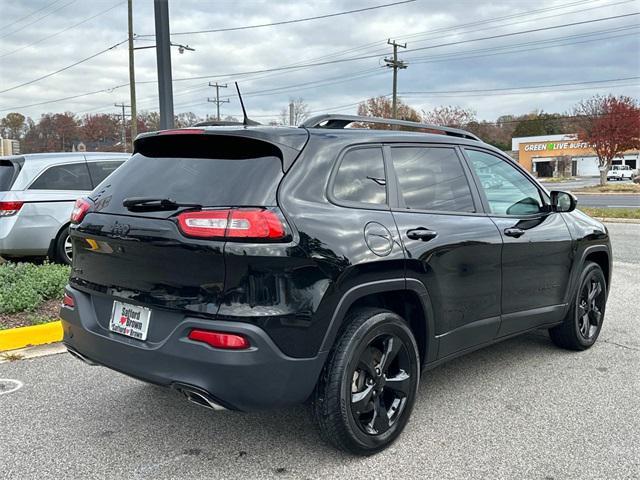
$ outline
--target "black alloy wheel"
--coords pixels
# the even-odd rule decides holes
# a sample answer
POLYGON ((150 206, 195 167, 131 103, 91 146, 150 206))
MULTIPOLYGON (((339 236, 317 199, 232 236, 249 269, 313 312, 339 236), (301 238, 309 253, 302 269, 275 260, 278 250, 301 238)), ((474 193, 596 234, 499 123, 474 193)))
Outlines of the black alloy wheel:
POLYGON ((607 296, 607 285, 605 276, 600 266, 593 262, 587 262, 583 268, 577 290, 575 294, 573 303, 563 322, 557 326, 549 329, 550 337, 555 344, 563 348, 574 350, 584 350, 592 346, 597 339, 603 325, 607 296))
POLYGON ((351 396, 351 414, 361 430, 370 435, 378 435, 386 432, 391 428, 402 414, 412 387, 411 368, 411 362, 408 348, 399 337, 391 334, 384 334, 375 338, 363 349, 352 375, 351 396))
POLYGON ((578 329, 583 338, 588 341, 592 339, 599 330, 602 322, 604 309, 606 298, 606 288, 597 274, 593 270, 584 281, 579 295, 577 309, 577 315, 576 319, 578 329))
POLYGON ((319 380, 313 399, 313 413, 323 439, 338 448, 357 455, 370 455, 384 449, 400 435, 410 416, 417 392, 420 374, 418 349, 413 334, 406 321, 393 312, 376 308, 366 308, 354 311, 344 320, 348 324, 336 342, 319 380))

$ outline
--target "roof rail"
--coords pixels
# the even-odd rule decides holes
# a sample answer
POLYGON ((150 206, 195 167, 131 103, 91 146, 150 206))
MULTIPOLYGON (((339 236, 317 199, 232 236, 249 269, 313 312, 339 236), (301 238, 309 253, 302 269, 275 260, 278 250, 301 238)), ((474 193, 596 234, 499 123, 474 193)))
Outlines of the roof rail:
POLYGON ((483 141, 480 138, 473 134, 464 130, 450 127, 440 126, 410 121, 375 117, 334 114, 322 114, 310 118, 305 121, 299 126, 305 128, 314 128, 343 129, 352 123, 366 123, 394 125, 437 131, 447 135, 479 141, 483 141))

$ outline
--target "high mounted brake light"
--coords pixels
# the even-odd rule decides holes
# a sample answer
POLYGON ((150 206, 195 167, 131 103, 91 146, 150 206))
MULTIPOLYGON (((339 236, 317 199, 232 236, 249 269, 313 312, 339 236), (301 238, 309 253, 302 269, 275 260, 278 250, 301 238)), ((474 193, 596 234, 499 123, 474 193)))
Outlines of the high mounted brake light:
POLYGON ((25 202, 11 201, 6 202, 0 202, 0 217, 5 217, 14 215, 20 210, 24 203, 25 202))
POLYGON ((165 130, 159 131, 157 135, 170 135, 191 134, 204 134, 206 130, 202 129, 172 129, 170 130, 165 130))
POLYGON ((92 205, 84 198, 80 198, 76 200, 73 210, 71 214, 70 221, 75 224, 80 223, 92 205))
POLYGON ((229 238, 253 240, 282 240, 286 237, 285 225, 276 212, 267 209, 251 208, 234 208, 235 209, 189 211, 182 213, 177 217, 179 228, 185 235, 200 238, 229 238))

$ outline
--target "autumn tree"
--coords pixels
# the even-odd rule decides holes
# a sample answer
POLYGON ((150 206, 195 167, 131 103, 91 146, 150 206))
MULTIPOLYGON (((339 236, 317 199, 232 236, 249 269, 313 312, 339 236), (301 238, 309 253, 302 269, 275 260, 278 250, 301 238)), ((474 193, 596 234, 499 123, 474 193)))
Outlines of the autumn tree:
POLYGON ((26 123, 25 122, 25 116, 17 112, 13 112, 8 114, 0 120, 0 137, 21 140, 25 132, 26 123))
POLYGON ((81 140, 86 145, 88 150, 93 151, 101 150, 104 151, 114 151, 122 149, 121 142, 122 140, 121 117, 115 114, 89 114, 82 117, 81 134, 81 140))
POLYGON ((439 106, 429 111, 422 111, 422 119, 424 123, 441 126, 445 126, 459 128, 464 128, 470 123, 476 121, 476 112, 470 109, 466 109, 459 106, 439 106))
POLYGON ((611 166, 613 159, 617 157, 622 157, 625 151, 640 148, 640 108, 636 100, 626 96, 596 96, 580 102, 574 107, 574 123, 579 141, 590 144, 598 156, 601 186, 606 184, 606 175, 611 166))
POLYGON ((293 125, 297 126, 309 117, 309 106, 305 103, 303 98, 299 97, 300 98, 290 99, 289 105, 281 110, 279 120, 281 125, 289 125, 290 121, 290 105, 293 105, 293 125))
MULTIPOLYGON (((357 112, 359 116, 366 116, 384 118, 393 118, 392 109, 392 100, 385 96, 381 96, 371 98, 359 104, 357 112)), ((421 121, 419 113, 400 99, 397 99, 397 119, 417 122, 421 121)), ((380 124, 375 126, 376 129, 390 129, 392 127, 380 124)), ((371 124, 366 124, 361 126, 365 128, 370 128, 371 124)))

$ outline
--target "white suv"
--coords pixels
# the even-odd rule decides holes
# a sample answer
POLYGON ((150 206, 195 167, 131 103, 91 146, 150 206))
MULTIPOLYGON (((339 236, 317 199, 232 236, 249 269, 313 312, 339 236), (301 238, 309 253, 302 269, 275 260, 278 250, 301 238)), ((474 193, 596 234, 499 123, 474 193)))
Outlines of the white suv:
POLYGON ((0 157, 0 256, 7 258, 18 257, 47 256, 56 261, 70 264, 72 251, 68 235, 69 218, 76 199, 86 195, 125 161, 130 155, 125 153, 92 153, 57 153, 27 154, 18 156, 0 157))
POLYGON ((613 165, 610 170, 607 171, 607 180, 623 180, 627 179, 631 180, 633 177, 633 172, 629 165, 613 165))

